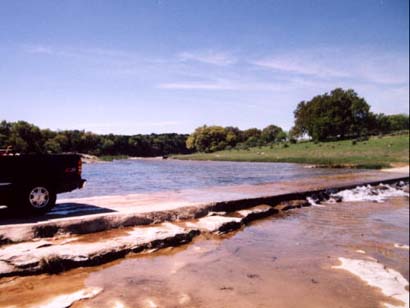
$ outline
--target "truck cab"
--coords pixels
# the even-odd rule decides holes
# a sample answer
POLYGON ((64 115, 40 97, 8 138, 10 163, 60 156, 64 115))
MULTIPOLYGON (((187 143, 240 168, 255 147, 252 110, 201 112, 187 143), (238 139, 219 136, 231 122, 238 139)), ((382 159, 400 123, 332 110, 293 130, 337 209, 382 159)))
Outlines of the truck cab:
POLYGON ((83 188, 85 181, 81 176, 82 166, 81 156, 77 154, 24 154, 12 153, 8 151, 4 151, 0 153, 0 205, 5 205, 9 208, 23 213, 40 214, 45 213, 55 206, 57 194, 83 188))

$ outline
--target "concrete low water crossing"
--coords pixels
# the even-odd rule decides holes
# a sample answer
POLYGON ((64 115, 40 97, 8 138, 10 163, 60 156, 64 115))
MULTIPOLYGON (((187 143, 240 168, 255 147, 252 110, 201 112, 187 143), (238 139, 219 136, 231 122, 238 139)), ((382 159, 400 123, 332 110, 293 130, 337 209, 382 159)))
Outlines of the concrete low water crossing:
MULTIPOLYGON (((0 280, 0 307, 7 307, 141 307, 350 307, 408 307, 409 255, 409 195, 391 194, 379 202, 355 200, 345 202, 323 201, 317 206, 294 208, 288 211, 281 211, 270 217, 255 221, 236 231, 228 233, 203 232, 190 243, 177 247, 170 247, 155 251, 147 249, 137 254, 130 253, 126 258, 98 266, 74 269, 60 274, 50 275, 45 274, 25 277, 5 277, 0 280)), ((111 235, 115 237, 125 231, 118 230, 111 235)), ((388 191, 388 187, 379 186, 378 190, 388 191)), ((351 191, 351 195, 356 195, 359 190, 351 191)), ((368 192, 374 194, 374 189, 368 192)))

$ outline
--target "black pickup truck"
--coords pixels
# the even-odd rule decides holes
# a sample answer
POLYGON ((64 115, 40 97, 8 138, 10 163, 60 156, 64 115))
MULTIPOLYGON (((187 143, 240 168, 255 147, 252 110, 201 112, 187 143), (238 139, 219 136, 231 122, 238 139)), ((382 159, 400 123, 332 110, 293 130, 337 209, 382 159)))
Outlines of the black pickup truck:
POLYGON ((57 193, 70 192, 75 189, 83 187, 85 180, 81 178, 82 164, 80 155, 74 154, 45 155, 35 154, 20 155, 16 154, 5 154, 0 152, 0 205, 5 205, 10 209, 22 211, 25 213, 40 214, 47 212, 55 205, 57 193))

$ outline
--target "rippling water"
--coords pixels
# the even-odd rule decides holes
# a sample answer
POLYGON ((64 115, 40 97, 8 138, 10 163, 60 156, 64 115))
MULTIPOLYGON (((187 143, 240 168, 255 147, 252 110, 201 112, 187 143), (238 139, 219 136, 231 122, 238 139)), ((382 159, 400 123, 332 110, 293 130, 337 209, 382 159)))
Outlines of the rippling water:
POLYGON ((409 244, 409 218, 408 199, 403 196, 381 203, 365 202, 328 204, 323 208, 303 208, 257 222, 219 241, 214 238, 196 241, 187 247, 161 252, 154 257, 130 258, 95 272, 88 277, 85 285, 104 288, 103 294, 85 303, 84 307, 102 307, 111 301, 116 301, 124 307, 144 307, 148 301, 155 303, 150 307, 235 307, 240 308, 263 307, 380 307, 387 300, 378 289, 373 289, 352 274, 334 269, 339 257, 363 260, 374 258, 382 264, 399 272, 408 280, 408 250, 395 248, 394 243, 409 244))
MULTIPOLYGON (((380 289, 372 287, 350 272, 334 268, 340 264, 340 258, 363 262, 373 262, 380 265, 380 269, 366 271, 369 275, 383 281, 387 287, 395 285, 395 279, 386 280, 384 274, 395 270, 408 281, 409 277, 409 256, 408 249, 399 248, 409 245, 409 210, 407 197, 395 197, 383 203, 367 202, 353 202, 329 203, 324 206, 296 209, 255 222, 235 232, 221 236, 211 235, 198 236, 192 243, 178 247, 162 249, 152 254, 131 255, 125 259, 100 266, 80 268, 57 275, 39 275, 0 280, 0 307, 49 307, 65 294, 66 298, 87 288, 103 290, 93 298, 75 302, 73 306, 93 308, 132 307, 162 307, 211 308, 233 307, 237 308, 270 307, 385 307, 387 302, 390 307, 405 307, 392 300, 394 296, 384 296, 380 289)), ((103 239, 112 240, 107 233, 87 235, 81 241, 103 239)), ((122 229, 109 234, 116 236, 127 233, 131 229, 122 229)))
POLYGON ((83 165, 83 178, 87 179, 87 183, 84 189, 61 195, 65 198, 136 193, 143 193, 160 191, 199 188, 224 185, 247 184, 254 184, 298 179, 310 176, 352 172, 352 170, 316 168, 307 168, 301 164, 281 163, 263 163, 229 162, 189 161, 165 160, 119 160, 108 163, 88 164, 83 165))

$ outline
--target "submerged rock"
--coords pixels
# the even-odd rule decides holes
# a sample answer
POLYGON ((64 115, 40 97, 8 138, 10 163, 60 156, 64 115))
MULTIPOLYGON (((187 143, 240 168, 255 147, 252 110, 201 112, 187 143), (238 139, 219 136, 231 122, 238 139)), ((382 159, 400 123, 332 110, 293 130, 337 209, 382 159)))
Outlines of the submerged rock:
POLYGON ((94 297, 104 290, 102 288, 94 287, 90 287, 73 293, 60 295, 48 301, 44 302, 39 305, 36 305, 36 307, 50 308, 63 307, 70 307, 76 302, 80 300, 93 298, 94 297))
POLYGON ((196 222, 186 224, 188 227, 198 229, 201 231, 210 232, 226 232, 240 228, 242 219, 237 217, 217 216, 206 216, 208 217, 201 218, 196 222))
MULTIPOLYGON (((76 267, 97 265, 126 256, 130 252, 138 253, 144 251, 151 252, 160 248, 177 246, 188 242, 201 232, 218 233, 225 233, 239 228, 244 224, 256 219, 269 216, 279 211, 271 206, 264 204, 244 210, 228 213, 226 217, 218 213, 211 213, 212 216, 206 216, 194 221, 173 223, 168 222, 154 225, 134 227, 103 232, 62 239, 53 238, 8 245, 0 248, 0 276, 32 274, 45 272, 50 273, 58 273, 76 267)), ((292 206, 301 206, 305 204, 300 200, 296 200, 292 206)))
POLYGON ((311 205, 308 200, 304 199, 300 199, 298 200, 293 200, 282 202, 275 206, 275 210, 276 209, 280 211, 285 211, 297 208, 306 207, 311 205))
POLYGON ((339 260, 341 264, 332 268, 337 269, 343 269, 357 276, 369 285, 380 289, 385 296, 393 298, 402 302, 402 305, 393 305, 385 303, 385 307, 409 307, 409 294, 405 287, 408 286, 408 282, 400 273, 381 264, 376 261, 372 261, 351 259, 340 257, 339 260))
POLYGON ((267 205, 263 204, 252 208, 238 211, 236 212, 243 217, 242 222, 246 224, 254 220, 263 218, 274 214, 278 212, 278 209, 275 208, 269 205, 267 205))
POLYGON ((196 230, 186 229, 170 223, 165 223, 148 227, 135 227, 131 229, 113 237, 109 237, 109 234, 102 234, 98 237, 87 235, 82 237, 76 238, 72 241, 65 241, 61 242, 54 239, 44 240, 33 242, 25 242, 6 246, 0 249, 0 259, 2 262, 0 268, 0 277, 3 276, 46 272, 51 273, 55 273, 67 270, 74 267, 95 265, 107 262, 122 257, 131 252, 139 252, 145 249, 160 248, 171 246, 177 246, 190 241, 199 232, 196 230))

